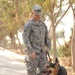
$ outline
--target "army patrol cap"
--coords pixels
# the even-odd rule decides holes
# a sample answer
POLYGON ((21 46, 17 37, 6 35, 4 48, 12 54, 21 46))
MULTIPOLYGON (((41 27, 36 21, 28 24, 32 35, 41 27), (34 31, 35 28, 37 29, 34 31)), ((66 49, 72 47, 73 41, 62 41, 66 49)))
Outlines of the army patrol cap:
POLYGON ((35 5, 33 8, 33 12, 35 12, 35 14, 40 15, 42 14, 42 10, 41 12, 42 8, 42 7, 38 5, 35 5))

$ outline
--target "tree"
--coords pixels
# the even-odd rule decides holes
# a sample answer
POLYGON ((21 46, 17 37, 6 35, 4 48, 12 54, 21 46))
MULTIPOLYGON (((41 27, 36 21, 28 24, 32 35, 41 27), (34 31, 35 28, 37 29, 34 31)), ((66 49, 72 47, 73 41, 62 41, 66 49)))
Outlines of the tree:
POLYGON ((75 73, 75 5, 74 7, 75 3, 75 0, 69 0, 69 4, 70 4, 73 12, 74 20, 73 32, 72 37, 71 48, 71 52, 72 62, 72 67, 74 75, 75 73))
POLYGON ((1 1, 0 2, 0 6, 1 8, 0 9, 2 14, 1 15, 0 22, 1 20, 2 24, 0 27, 3 31, 3 34, 0 34, 4 37, 6 37, 8 35, 11 39, 11 46, 12 44, 11 48, 15 47, 15 41, 14 43, 15 39, 14 35, 18 33, 18 31, 20 28, 18 27, 20 27, 17 21, 16 22, 16 17, 18 12, 16 11, 18 11, 17 7, 17 3, 14 2, 14 0, 11 0, 10 2, 7 0, 3 0, 1 1))
MULTIPOLYGON (((54 61, 57 56, 56 43, 56 33, 55 35, 57 25, 59 24, 61 20, 67 12, 69 10, 70 6, 64 11, 63 12, 62 7, 65 5, 62 3, 65 3, 65 0, 58 0, 60 1, 56 0, 46 0, 44 3, 43 7, 46 9, 45 12, 46 10, 45 14, 48 15, 51 21, 52 33, 53 43, 52 41, 53 45, 54 55, 54 61)), ((67 3, 66 4, 67 6, 67 3)))
MULTIPOLYGON (((73 71, 75 74, 75 45, 74 47, 75 43, 75 22, 74 24, 73 30, 72 41, 72 46, 71 44, 72 48, 71 47, 72 51, 71 53, 72 57, 72 61, 73 65, 72 63, 73 67, 73 71)), ((75 11, 74 13, 74 22, 75 20, 75 11)))

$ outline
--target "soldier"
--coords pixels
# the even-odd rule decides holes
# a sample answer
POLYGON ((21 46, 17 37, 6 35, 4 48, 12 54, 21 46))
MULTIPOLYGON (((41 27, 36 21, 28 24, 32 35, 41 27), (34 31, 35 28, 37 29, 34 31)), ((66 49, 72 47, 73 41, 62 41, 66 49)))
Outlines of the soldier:
POLYGON ((23 40, 26 47, 26 51, 25 49, 26 55, 25 53, 26 56, 25 61, 26 59, 26 63, 27 71, 28 75, 37 75, 37 68, 38 68, 38 70, 39 74, 38 75, 43 75, 41 73, 41 72, 44 68, 46 63, 47 63, 45 52, 50 50, 51 43, 49 38, 48 37, 48 33, 46 25, 41 21, 42 10, 41 12, 42 8, 38 5, 35 5, 32 10, 32 15, 30 20, 26 22, 25 26, 24 27, 23 36, 23 40), (47 50, 45 50, 45 45, 47 48, 47 50))

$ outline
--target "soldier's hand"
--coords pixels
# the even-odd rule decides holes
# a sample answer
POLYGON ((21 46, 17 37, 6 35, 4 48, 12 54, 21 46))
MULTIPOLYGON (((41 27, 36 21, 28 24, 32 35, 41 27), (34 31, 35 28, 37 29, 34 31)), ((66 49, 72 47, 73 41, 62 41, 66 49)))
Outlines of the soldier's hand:
POLYGON ((48 48, 46 48, 47 53, 50 49, 48 48))
POLYGON ((30 53, 30 57, 33 59, 37 58, 36 57, 36 55, 34 51, 31 55, 30 53))

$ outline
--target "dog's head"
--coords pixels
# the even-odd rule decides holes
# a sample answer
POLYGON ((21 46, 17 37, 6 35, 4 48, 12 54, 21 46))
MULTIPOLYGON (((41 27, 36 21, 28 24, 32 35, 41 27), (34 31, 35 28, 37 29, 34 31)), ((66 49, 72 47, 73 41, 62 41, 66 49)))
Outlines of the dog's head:
POLYGON ((58 73, 58 67, 56 63, 49 63, 49 66, 48 64, 46 68, 47 70, 48 71, 49 71, 48 75, 57 75, 58 73))
MULTIPOLYGON (((43 69, 43 73, 46 73, 46 75, 57 75, 58 73, 58 61, 54 62, 56 63, 52 63, 51 61, 51 59, 47 65, 46 64, 44 71, 43 69)), ((57 60, 57 58, 55 59, 57 60)))

